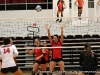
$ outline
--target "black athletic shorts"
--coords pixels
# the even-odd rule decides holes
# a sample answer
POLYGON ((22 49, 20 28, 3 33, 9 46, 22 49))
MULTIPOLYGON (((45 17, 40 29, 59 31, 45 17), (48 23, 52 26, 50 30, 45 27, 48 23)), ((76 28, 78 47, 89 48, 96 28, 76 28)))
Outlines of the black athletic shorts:
POLYGON ((40 65, 41 64, 46 64, 46 61, 44 57, 40 59, 42 60, 40 61, 34 61, 40 65))
POLYGON ((1 73, 6 74, 9 72, 12 72, 13 73, 17 71, 18 69, 18 67, 16 66, 12 66, 14 67, 2 68, 1 69, 1 73))
POLYGON ((78 7, 78 9, 82 9, 82 7, 78 7))
POLYGON ((56 62, 63 61, 63 59, 61 58, 57 58, 56 59, 52 59, 50 60, 56 62))
POLYGON ((96 72, 96 67, 82 67, 81 70, 81 72, 85 74, 89 74, 94 75, 96 72))

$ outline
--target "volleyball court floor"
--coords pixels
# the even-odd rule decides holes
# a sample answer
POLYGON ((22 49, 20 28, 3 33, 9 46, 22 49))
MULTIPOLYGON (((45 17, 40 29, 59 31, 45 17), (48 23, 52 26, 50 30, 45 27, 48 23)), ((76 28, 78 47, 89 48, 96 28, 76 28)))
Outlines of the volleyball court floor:
MULTIPOLYGON (((78 72, 74 71, 73 72, 71 71, 67 72, 66 71, 66 75, 78 75, 78 72)), ((23 75, 31 75, 31 71, 23 71, 23 75)), ((55 72, 51 75, 63 75, 61 73, 55 72)), ((7 75, 14 75, 12 73, 8 73, 7 75)), ((100 73, 96 73, 95 75, 100 75, 100 73)), ((41 72, 40 75, 42 75, 41 72)))

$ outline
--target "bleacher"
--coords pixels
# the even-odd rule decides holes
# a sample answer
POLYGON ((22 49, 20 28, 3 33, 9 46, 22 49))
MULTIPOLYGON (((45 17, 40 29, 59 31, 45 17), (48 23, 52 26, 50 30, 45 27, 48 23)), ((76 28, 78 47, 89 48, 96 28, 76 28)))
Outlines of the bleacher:
MULTIPOLYGON (((98 58, 98 63, 99 61, 98 67, 100 67, 100 36, 98 35, 91 35, 93 36, 87 35, 83 35, 85 36, 79 35, 74 35, 76 36, 71 35, 67 35, 66 37, 65 35, 63 46, 64 47, 62 51, 63 51, 63 59, 65 63, 65 69, 68 68, 66 69, 70 68, 68 69, 72 68, 75 69, 80 68, 79 63, 79 55, 80 51, 84 50, 84 45, 86 42, 90 42, 92 46, 92 50, 97 54, 98 58)), ((34 63, 35 59, 34 60, 35 56, 36 55, 29 55, 25 49, 24 48, 25 45, 28 45, 31 50, 33 46, 34 48, 33 43, 33 39, 32 39, 33 37, 11 37, 14 41, 14 46, 15 44, 19 52, 19 55, 16 60, 17 62, 17 64, 20 68, 25 69, 32 69, 32 67, 34 63)), ((51 47, 50 43, 47 37, 48 36, 42 36, 44 37, 39 37, 41 38, 41 42, 43 42, 43 40, 47 40, 48 44, 48 47, 51 47)), ((55 71, 56 70, 60 68, 56 68, 59 66, 56 66, 56 67, 55 71)), ((2 44, 2 40, 1 42, 0 40, 0 44, 2 44)), ((1 37, 0 39, 1 40, 1 37)))
MULTIPOLYGON (((55 23, 54 20, 56 19, 50 19, 52 18, 46 19, 48 18, 43 19, 39 18, 41 19, 0 19, 0 32, 3 32, 1 33, 0 34, 0 46, 2 43, 2 38, 5 37, 11 37, 13 39, 14 43, 16 46, 19 52, 19 55, 16 60, 17 61, 17 65, 22 69, 32 69, 35 59, 35 55, 29 55, 23 46, 28 45, 28 46, 31 50, 33 46, 34 48, 33 41, 36 37, 38 37, 42 40, 40 41, 43 42, 43 40, 47 40, 48 44, 48 47, 51 47, 51 45, 49 41, 47 36, 47 32, 45 28, 45 26, 47 23, 50 27, 51 25, 51 35, 57 34, 60 35, 60 28, 59 28, 61 24, 65 23, 66 25, 65 29, 64 30, 64 34, 63 51, 63 59, 65 63, 65 69, 71 68, 76 69, 76 68, 80 68, 79 63, 79 55, 80 51, 84 50, 84 44, 89 41, 92 46, 92 50, 98 55, 98 63, 99 61, 98 67, 100 67, 100 34, 100 25, 99 27, 100 22, 100 18, 88 18, 88 20, 87 22, 87 18, 82 18, 82 20, 81 21, 77 19, 74 18, 70 19, 65 19, 63 23, 55 23), (28 30, 27 26, 33 27, 28 29, 31 31, 26 31, 28 30), (34 26, 34 23, 36 23, 36 26, 34 26), (34 35, 33 37, 33 33, 34 31, 34 35), (39 30, 37 29, 38 27, 39 29, 39 30)), ((58 68, 58 66, 56 66, 56 71, 58 68)))

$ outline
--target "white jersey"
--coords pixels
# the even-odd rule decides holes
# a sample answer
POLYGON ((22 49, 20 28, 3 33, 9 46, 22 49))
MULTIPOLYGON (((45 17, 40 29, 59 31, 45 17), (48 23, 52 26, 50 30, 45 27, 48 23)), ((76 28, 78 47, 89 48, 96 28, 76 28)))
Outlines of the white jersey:
POLYGON ((13 56, 15 55, 13 54, 18 54, 17 47, 16 49, 15 45, 9 45, 11 44, 7 45, 2 45, 0 48, 0 53, 2 60, 2 68, 6 68, 16 66, 13 56))

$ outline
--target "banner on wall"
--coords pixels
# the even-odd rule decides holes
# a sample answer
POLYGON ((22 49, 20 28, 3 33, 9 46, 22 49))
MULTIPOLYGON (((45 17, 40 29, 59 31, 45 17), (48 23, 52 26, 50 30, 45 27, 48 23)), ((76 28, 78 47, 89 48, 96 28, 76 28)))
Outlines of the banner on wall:
MULTIPOLYGON (((77 17, 78 17, 78 6, 77 6, 74 4, 76 0, 72 0, 72 14, 71 12, 72 16, 77 17)), ((80 16, 85 17, 83 16, 88 16, 88 0, 83 0, 84 2, 82 15, 80 16)), ((77 4, 78 4, 78 3, 77 2, 77 4)))
MULTIPOLYGON (((65 9, 64 9, 63 13, 63 17, 69 17, 69 0, 62 0, 66 3, 64 4, 68 7, 65 9)), ((58 8, 57 4, 59 0, 53 0, 53 17, 57 17, 57 14, 58 8)), ((61 17, 61 13, 60 12, 59 17, 61 17)))

